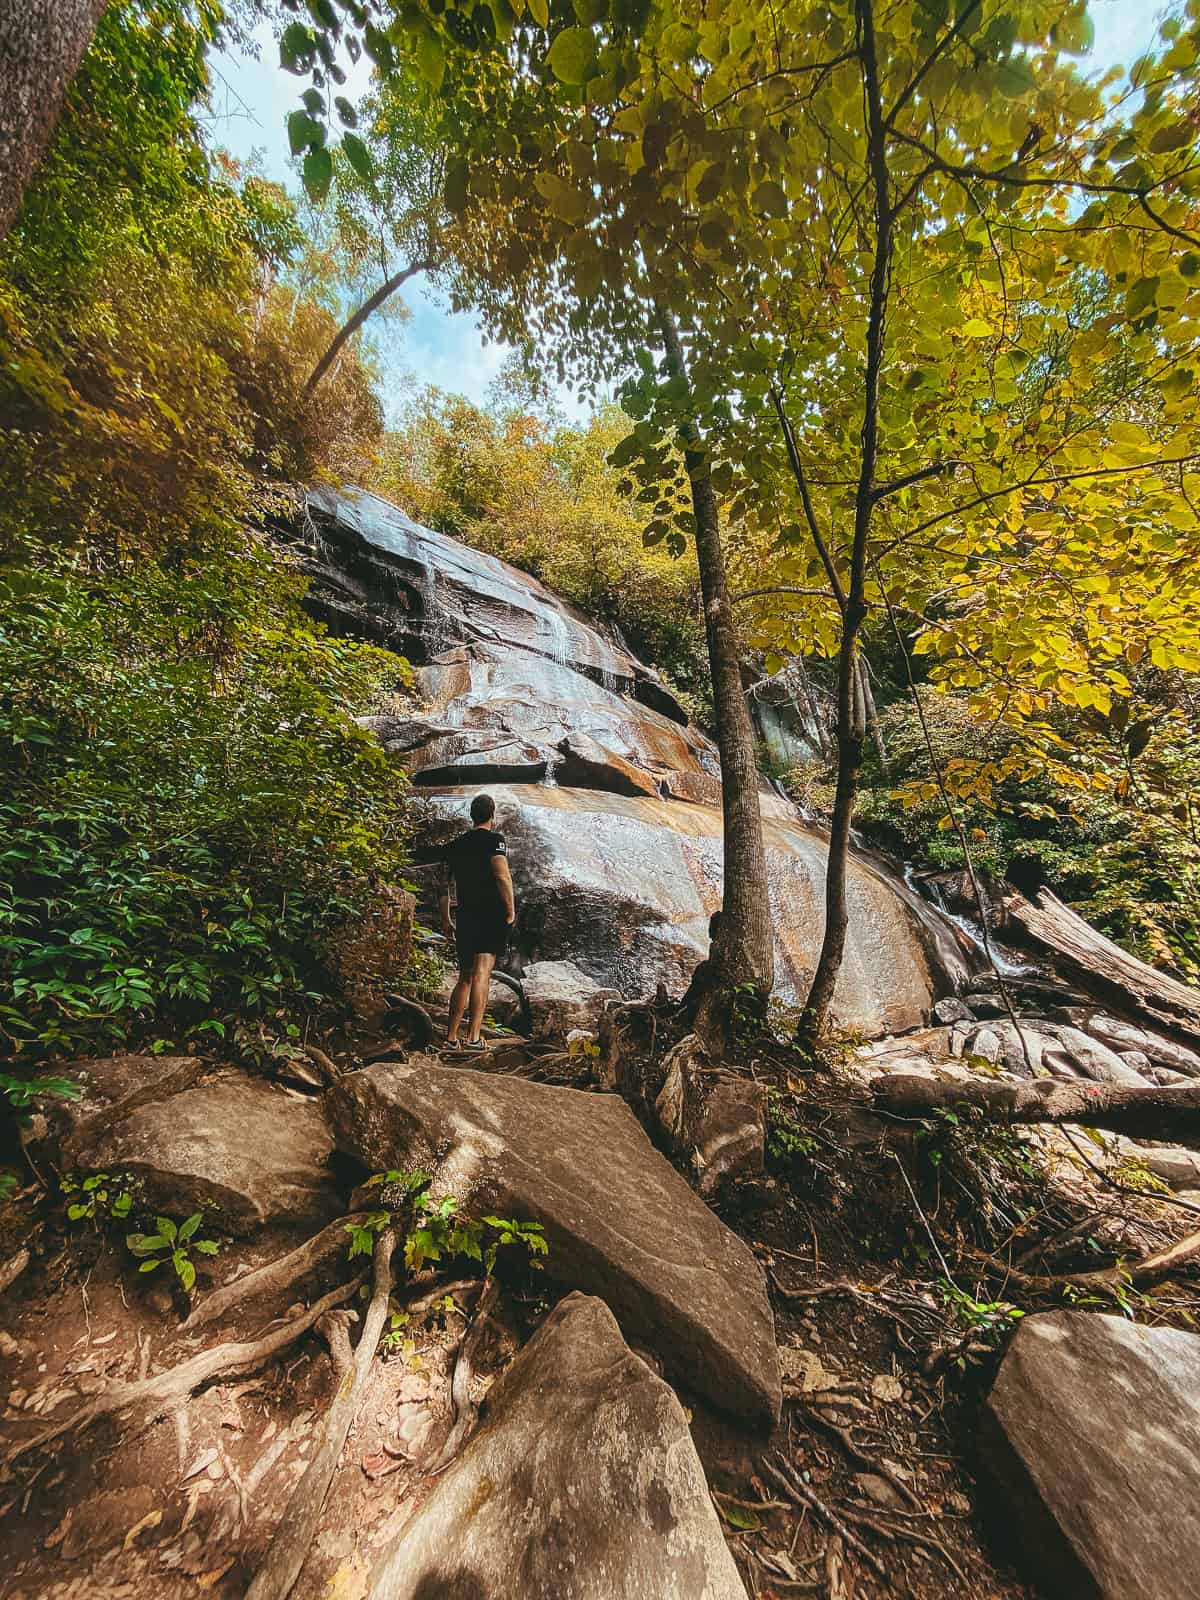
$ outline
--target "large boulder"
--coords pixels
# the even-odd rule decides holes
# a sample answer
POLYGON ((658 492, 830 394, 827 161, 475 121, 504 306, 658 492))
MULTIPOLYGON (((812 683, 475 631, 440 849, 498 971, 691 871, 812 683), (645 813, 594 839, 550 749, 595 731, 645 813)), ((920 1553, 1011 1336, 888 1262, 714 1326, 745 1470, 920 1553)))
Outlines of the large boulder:
POLYGON ((1059 1310, 1022 1321, 988 1399, 982 1457, 1010 1502, 1010 1527, 1050 1591, 1087 1600, 1196 1600, 1200 1564, 1200 1335, 1164 1328, 1149 1329, 1116 1316, 1059 1310))
MULTIPOLYGON (((568 959, 598 985, 630 997, 653 993, 660 980, 677 996, 683 993, 698 962, 707 956, 709 915, 720 903, 723 868, 723 817, 712 806, 564 787, 513 785, 489 788, 498 806, 497 827, 505 834, 518 905, 517 940, 526 961, 568 959)), ((965 971, 953 933, 936 912, 870 860, 854 854, 848 867, 849 928, 845 958, 834 994, 835 1020, 870 1036, 907 1030, 927 1020, 937 990, 960 980, 965 971)), ((822 939, 826 844, 819 835, 766 809, 763 823, 773 924, 776 930, 776 990, 782 1000, 799 1002, 808 992, 822 939)), ((427 791, 436 811, 465 825, 474 789, 457 786, 427 791)))
POLYGON ((745 1600, 745 1591, 725 1543, 681 1405, 672 1392, 625 1344, 611 1312, 600 1300, 575 1293, 557 1307, 488 1394, 486 1421, 381 1559, 369 1579, 368 1600, 716 1600, 745 1600))
POLYGON ((455 1195, 466 1209, 541 1222, 549 1244, 547 1271, 561 1283, 604 1297, 628 1337, 652 1350, 679 1380, 709 1398, 720 1409, 761 1423, 778 1417, 781 1393, 771 1311, 760 1267, 744 1244, 716 1218, 651 1143, 621 1099, 460 1069, 383 1063, 343 1077, 327 1092, 327 1109, 338 1147, 373 1171, 416 1167, 434 1173, 434 1193, 455 1195))
MULTIPOLYGON (((519 902, 515 953, 525 962, 570 960, 597 985, 631 997, 652 993, 660 982, 681 993, 707 948, 707 922, 722 896, 723 830, 719 753, 654 673, 633 658, 622 642, 515 568, 416 523, 386 501, 363 492, 320 489, 311 497, 309 605, 334 628, 376 638, 408 653, 417 666, 413 714, 384 713, 364 720, 431 799, 441 817, 465 821, 468 803, 481 786, 496 790, 519 902)), ((925 1021, 938 994, 960 987, 967 975, 958 931, 882 861, 855 850, 849 867, 850 935, 832 1009, 837 1023, 870 1036, 909 1029, 925 1021)), ((808 992, 823 936, 826 842, 764 778, 760 784, 780 998, 800 1002, 808 992)))
POLYGON ((601 1016, 607 1007, 621 998, 617 990, 600 986, 570 961, 542 961, 525 968, 521 982, 529 1009, 532 1035, 535 1039, 563 1039, 572 1029, 581 1028, 596 1032, 601 1016))
POLYGON ((654 1102, 659 1124, 675 1150, 694 1167, 700 1192, 706 1196, 715 1192, 726 1179, 761 1174, 764 1164, 767 1098, 765 1086, 712 1060, 694 1035, 688 1034, 667 1054, 662 1063, 662 1083, 654 1102))
POLYGON ((127 1096, 116 1117, 106 1111, 79 1123, 63 1143, 63 1163, 80 1171, 102 1171, 132 1175, 148 1207, 178 1218, 201 1210, 210 1222, 235 1235, 248 1235, 270 1222, 319 1226, 336 1216, 341 1206, 328 1162, 334 1148, 319 1103, 233 1069, 218 1072, 174 1093, 170 1075, 160 1081, 161 1097, 127 1096))

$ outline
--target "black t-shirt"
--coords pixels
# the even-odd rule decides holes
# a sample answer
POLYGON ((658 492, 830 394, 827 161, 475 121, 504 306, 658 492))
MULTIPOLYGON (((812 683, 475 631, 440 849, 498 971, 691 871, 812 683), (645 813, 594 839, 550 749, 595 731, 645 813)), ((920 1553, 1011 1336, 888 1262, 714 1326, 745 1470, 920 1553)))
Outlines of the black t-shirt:
POLYGON ((492 857, 508 855, 504 836, 491 829, 473 828, 439 849, 436 858, 446 864, 454 877, 458 907, 478 912, 503 913, 503 903, 492 865, 492 857))

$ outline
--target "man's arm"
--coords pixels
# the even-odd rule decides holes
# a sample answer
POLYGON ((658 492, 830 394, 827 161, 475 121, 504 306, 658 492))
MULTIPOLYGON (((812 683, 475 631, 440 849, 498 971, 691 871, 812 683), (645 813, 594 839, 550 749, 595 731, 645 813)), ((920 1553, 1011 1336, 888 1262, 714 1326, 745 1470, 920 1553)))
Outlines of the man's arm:
POLYGON ((506 855, 496 854, 491 857, 493 875, 505 910, 506 922, 511 926, 515 920, 515 907, 513 887, 506 855))

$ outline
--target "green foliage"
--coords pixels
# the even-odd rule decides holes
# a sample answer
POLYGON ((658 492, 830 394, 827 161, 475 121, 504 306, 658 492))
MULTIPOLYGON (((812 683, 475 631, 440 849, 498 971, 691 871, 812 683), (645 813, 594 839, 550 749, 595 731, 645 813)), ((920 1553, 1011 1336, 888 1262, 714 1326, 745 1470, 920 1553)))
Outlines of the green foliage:
POLYGON ((432 1176, 422 1171, 390 1171, 373 1175, 364 1187, 377 1188, 390 1210, 368 1213, 359 1221, 345 1225, 351 1237, 349 1257, 373 1254, 375 1237, 398 1215, 405 1217, 404 1259, 409 1272, 418 1272, 428 1263, 460 1258, 480 1263, 488 1275, 493 1271, 500 1249, 514 1245, 525 1252, 532 1267, 540 1268, 548 1247, 541 1224, 489 1215, 476 1219, 461 1214, 455 1196, 434 1197, 429 1192, 432 1176))
MULTIPOLYGON (((978 1300, 945 1277, 934 1285, 945 1306, 961 1329, 979 1341, 998 1345, 1006 1339, 1025 1312, 1011 1303, 1002 1301, 991 1302, 978 1300)), ((954 1363, 963 1369, 966 1364, 965 1356, 959 1356, 954 1363)))
POLYGON ((71 1221, 90 1220, 95 1223, 97 1218, 122 1220, 128 1217, 134 1203, 128 1178, 104 1173, 95 1173, 81 1179, 70 1173, 65 1173, 60 1180, 60 1189, 64 1196, 78 1195, 67 1205, 67 1216, 71 1221))
POLYGON ((767 1096, 766 1155, 772 1166, 787 1169, 796 1158, 805 1158, 815 1154, 820 1146, 795 1115, 793 1097, 773 1087, 768 1087, 767 1096))
POLYGON ((314 1003, 332 990, 316 954, 326 933, 365 902, 371 873, 399 875, 406 831, 404 777, 340 708, 365 705, 400 672, 393 657, 326 637, 305 622, 294 604, 299 587, 259 541, 234 530, 222 560, 180 572, 150 561, 103 577, 68 566, 35 570, 5 583, 0 650, 0 757, 6 778, 0 808, 0 1031, 10 1053, 63 1051, 160 1032, 168 1017, 177 1036, 226 1038, 231 1017, 314 1003))
MULTIPOLYGON (((920 689, 921 703, 945 786, 967 831, 973 862, 981 875, 999 878, 1014 867, 1014 876, 1043 879, 1083 916, 1141 958, 1192 979, 1200 972, 1200 769, 1193 698, 1176 678, 1158 687, 1157 715, 1141 722, 1061 708, 1052 724, 1057 747, 1052 758, 1030 751, 1020 729, 974 714, 965 696, 920 689)), ((928 757, 924 734, 909 697, 883 710, 880 721, 888 757, 884 766, 872 751, 864 766, 859 822, 869 840, 912 860, 950 871, 964 867, 962 848, 928 757)), ((818 812, 830 803, 832 774, 815 764, 788 774, 792 792, 818 812)))
POLYGON ((418 520, 522 567, 595 617, 618 625, 633 649, 661 668, 681 687, 691 709, 707 719, 711 701, 695 558, 677 559, 643 545, 639 505, 622 490, 622 474, 607 458, 628 422, 612 407, 600 410, 584 428, 544 420, 531 410, 527 393, 511 405, 501 394, 492 410, 482 410, 464 399, 428 389, 409 407, 402 428, 385 438, 373 482, 418 520))
POLYGON ((192 1258, 193 1253, 208 1256, 219 1254, 220 1245, 212 1239, 195 1237, 202 1221, 202 1215, 198 1211, 179 1224, 164 1216, 155 1217, 156 1232, 152 1234, 134 1233, 125 1237, 128 1248, 140 1260, 139 1273, 150 1273, 169 1261, 185 1293, 190 1295, 195 1286, 196 1268, 192 1258))

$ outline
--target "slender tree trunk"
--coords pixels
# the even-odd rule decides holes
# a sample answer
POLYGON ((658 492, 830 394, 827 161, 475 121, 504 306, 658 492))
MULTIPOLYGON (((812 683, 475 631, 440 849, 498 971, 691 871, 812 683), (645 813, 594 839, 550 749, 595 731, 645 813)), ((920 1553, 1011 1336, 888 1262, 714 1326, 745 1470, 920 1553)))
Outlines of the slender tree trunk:
MULTIPOLYGON (((742 684, 740 646, 726 577, 717 503, 700 434, 691 424, 680 435, 692 490, 696 548, 701 581, 722 775, 724 830, 724 884, 723 913, 715 961, 720 988, 726 991, 741 983, 753 983, 765 999, 774 985, 774 948, 752 723, 742 684)), ((686 380, 686 365, 671 313, 660 305, 656 309, 670 375, 686 380)), ((703 1007, 697 1028, 703 1027, 707 1009, 703 1007)))
POLYGON ((861 770, 865 720, 858 661, 859 636, 866 613, 865 595, 868 543, 875 496, 880 378, 883 360, 888 282, 892 253, 894 221, 889 199, 886 144, 871 0, 855 0, 859 49, 867 110, 867 144, 876 233, 867 334, 860 472, 857 486, 850 576, 842 609, 842 636, 839 657, 837 744, 838 772, 827 862, 825 935, 800 1027, 801 1036, 811 1045, 826 1025, 844 953, 848 922, 846 879, 852 821, 861 770))
POLYGON ((432 261, 421 260, 401 270, 388 279, 358 308, 337 333, 305 384, 304 399, 309 398, 325 376, 346 343, 371 315, 378 309, 413 276, 432 269, 432 261))
POLYGON ((6 235, 18 217, 26 187, 50 143, 61 114, 66 95, 108 0, 0 0, 0 240, 6 235))

